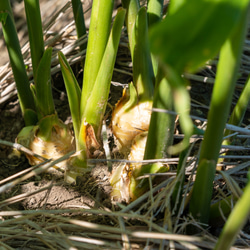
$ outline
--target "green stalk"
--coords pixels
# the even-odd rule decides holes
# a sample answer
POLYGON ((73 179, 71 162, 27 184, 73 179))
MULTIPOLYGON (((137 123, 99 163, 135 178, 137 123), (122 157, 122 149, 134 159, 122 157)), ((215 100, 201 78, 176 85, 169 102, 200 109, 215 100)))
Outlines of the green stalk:
MULTIPOLYGON (((160 21, 162 17, 163 7, 163 0, 148 0, 147 15, 148 13, 148 26, 149 28, 154 24, 160 21)), ((156 75, 158 70, 158 60, 155 56, 151 54, 152 62, 153 67, 154 75, 156 75)))
MULTIPOLYGON (((216 77, 211 103, 210 110, 208 116, 208 123, 201 148, 200 159, 198 166, 196 178, 190 203, 190 211, 193 216, 203 223, 207 223, 209 219, 209 211, 212 194, 214 176, 215 174, 216 166, 223 137, 223 133, 229 112, 235 84, 237 78, 243 44, 245 36, 247 15, 248 7, 242 10, 242 18, 222 47, 216 77)), ((248 6, 248 1, 245 1, 245 5, 248 6)))
MULTIPOLYGON (((73 11, 76 28, 77 35, 78 39, 86 34, 86 30, 84 16, 83 9, 82 5, 81 0, 71 0, 72 4, 73 11)), ((81 51, 85 50, 87 46, 85 43, 81 45, 80 48, 81 51)))
MULTIPOLYGON (((169 114, 158 112, 153 112, 151 116, 148 134, 144 156, 144 160, 151 159, 160 159, 168 157, 167 149, 171 144, 172 146, 174 130, 175 116, 169 114)), ((149 186, 148 180, 137 180, 137 177, 152 173, 162 172, 166 172, 168 169, 161 164, 152 164, 136 167, 135 168, 132 174, 130 189, 133 199, 137 198, 147 190, 148 190, 149 186)), ((158 108, 162 109, 173 110, 173 97, 171 92, 171 88, 165 77, 160 81, 159 85, 155 91, 153 102, 153 108, 158 108)))
POLYGON ((81 115, 80 107, 81 103, 80 99, 81 97, 81 91, 76 79, 66 59, 60 51, 58 54, 64 80, 66 86, 73 123, 76 143, 76 148, 79 153, 72 161, 71 166, 66 174, 66 178, 72 182, 77 176, 81 174, 83 170, 87 168, 88 147, 87 140, 89 138, 94 139, 90 136, 100 135, 103 117, 106 107, 110 88, 111 80, 120 38, 121 32, 125 17, 125 10, 121 8, 118 12, 113 24, 108 41, 102 60, 97 77, 87 104, 84 110, 85 112, 81 115), (94 130, 95 135, 88 134, 88 130, 91 126, 94 130))
POLYGON ((29 82, 24 63, 19 42, 14 22, 13 15, 10 4, 8 0, 0 0, 0 10, 1 18, 3 33, 7 47, 9 55, 10 61, 18 92, 18 96, 22 112, 25 122, 26 126, 32 125, 36 124, 37 120, 34 101, 33 98, 32 93, 29 86, 29 82))
POLYGON ((82 175, 82 171, 87 168, 87 156, 86 137, 84 129, 80 135, 80 127, 82 122, 84 125, 84 121, 81 122, 80 112, 81 96, 81 90, 72 70, 64 55, 59 51, 58 55, 62 73, 68 97, 71 115, 72 117, 75 139, 76 150, 78 153, 77 157, 72 158, 71 163, 67 170, 65 174, 65 181, 71 183, 76 181, 76 177, 82 175))
POLYGON ((178 114, 179 116, 179 120, 181 128, 184 134, 184 139, 179 143, 169 147, 168 149, 168 153, 172 155, 173 154, 177 154, 186 149, 189 145, 189 141, 194 131, 194 126, 192 121, 190 117, 190 96, 186 86, 186 82, 184 80, 174 69, 169 66, 165 70, 166 77, 168 81, 172 88, 172 93, 174 101, 174 109, 178 114))
MULTIPOLYGON (((66 88, 69 104, 71 114, 73 123, 74 131, 75 135, 79 135, 81 121, 80 116, 80 108, 81 90, 79 85, 70 66, 62 52, 58 52, 58 56, 64 81, 66 88)), ((76 144, 76 151, 80 150, 78 143, 78 136, 75 136, 76 144)))
POLYGON ((81 100, 81 106, 80 110, 81 117, 83 114, 89 98, 93 89, 103 56, 107 43, 110 32, 111 19, 112 15, 113 7, 114 0, 94 0, 92 6, 91 18, 90 25, 86 56, 84 72, 83 84, 81 100))
POLYGON ((137 16, 137 14, 140 8, 140 4, 138 0, 122 0, 122 5, 123 7, 126 11, 126 24, 128 36, 131 56, 133 59, 134 48, 135 44, 133 42, 133 31, 137 16))
POLYGON ((249 200, 250 192, 250 181, 248 181, 248 183, 241 198, 239 199, 227 220, 225 225, 214 249, 215 250, 225 250, 230 249, 234 242, 239 232, 244 225, 247 221, 249 217, 250 213, 250 204, 249 200))
MULTIPOLYGON (((160 112, 152 112, 149 129, 146 147, 145 150, 144 159, 160 159, 164 158, 169 157, 167 150, 170 145, 172 145, 175 119, 175 116, 173 115, 160 112)), ((171 90, 171 87, 165 77, 160 82, 155 91, 153 103, 153 108, 156 108, 169 110, 173 110, 173 98, 171 90)))
POLYGON ((111 79, 113 72, 117 52, 120 39, 121 32, 125 17, 126 11, 123 9, 119 10, 115 19, 113 25, 110 35, 103 57, 93 89, 91 94, 88 100, 83 117, 87 122, 93 126, 95 133, 98 139, 100 136, 101 130, 104 113, 106 109, 107 102, 110 89, 111 79))
MULTIPOLYGON (((233 125, 240 126, 244 117, 246 111, 250 100, 250 77, 248 77, 247 83, 246 83, 242 92, 232 113, 228 122, 228 123, 233 125)), ((223 145, 229 145, 232 143, 233 137, 229 137, 231 138, 228 138, 223 141, 223 145)), ((227 129, 225 132, 224 136, 227 136, 231 134, 233 132, 227 129)))
POLYGON ((51 65, 52 49, 51 47, 47 49, 46 50, 43 55, 39 62, 37 69, 35 85, 32 85, 32 89, 34 94, 34 98, 36 103, 38 115, 39 120, 46 116, 53 114, 55 114, 54 102, 53 100, 51 82, 51 65))
POLYGON ((161 20, 163 8, 163 0, 148 0, 148 8, 147 13, 148 11, 148 19, 149 27, 155 23, 159 22, 161 20))
POLYGON ((133 36, 132 42, 135 46, 134 51, 132 58, 133 66, 133 81, 137 91, 139 102, 147 101, 152 100, 153 96, 154 89, 153 84, 154 80, 154 76, 151 59, 150 54, 148 38, 148 33, 147 14, 146 10, 143 6, 138 12, 137 18, 133 30, 133 36))
POLYGON ((187 148, 181 152, 179 158, 179 160, 177 168, 176 182, 173 193, 171 197, 171 204, 173 209, 172 212, 173 213, 177 214, 180 207, 183 191, 183 187, 185 179, 185 168, 187 160, 187 155, 189 152, 189 148, 187 148))
POLYGON ((51 141, 51 136, 52 130, 55 125, 61 126, 61 122, 59 122, 54 106, 54 102, 52 94, 51 79, 51 66, 52 48, 49 48, 44 51, 44 45, 42 23, 41 17, 40 10, 39 0, 25 0, 25 9, 27 20, 29 36, 29 40, 31 53, 32 63, 34 79, 34 85, 32 85, 32 89, 37 111, 39 123, 39 129, 38 136, 44 141, 51 141))
POLYGON ((29 39, 31 54, 33 72, 33 76, 36 82, 37 67, 38 69, 39 64, 44 52, 44 45, 43 34, 41 17, 40 10, 39 0, 24 0, 25 5, 25 9, 27 21, 29 37, 29 39))

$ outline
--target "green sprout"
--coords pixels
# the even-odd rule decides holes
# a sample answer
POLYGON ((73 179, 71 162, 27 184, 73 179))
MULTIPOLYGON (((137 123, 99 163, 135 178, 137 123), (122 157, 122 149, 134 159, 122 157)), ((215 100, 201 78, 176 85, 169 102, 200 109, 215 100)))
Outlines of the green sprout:
POLYGON ((2 26, 3 33, 6 44, 8 51, 11 65, 16 84, 21 109, 24 119, 26 125, 32 125, 36 124, 37 120, 36 110, 35 109, 35 105, 30 87, 29 80, 27 75, 25 66, 22 55, 21 48, 19 42, 15 25, 12 11, 9 0, 4 0, 0 2, 0 14, 2 26))
MULTIPOLYGON (((214 216, 218 215, 218 204, 211 205, 213 185, 221 144, 228 144, 232 142, 232 137, 223 141, 223 137, 231 134, 231 130, 224 130, 228 119, 244 41, 249 11, 249 0, 238 1, 218 0, 204 1, 206 0, 171 1, 167 14, 162 20, 163 1, 153 0, 148 1, 148 8, 141 7, 139 0, 122 0, 123 8, 119 9, 112 23, 112 16, 114 1, 102 0, 94 0, 92 10, 84 70, 83 87, 81 89, 68 62, 62 52, 57 53, 67 92, 73 124, 74 133, 58 118, 54 105, 51 87, 51 64, 52 48, 44 49, 42 25, 38 0, 24 0, 28 26, 34 83, 30 85, 23 60, 9 1, 3 0, 0 3, 0 16, 4 35, 17 87, 20 104, 26 126, 18 135, 17 141, 28 147, 37 154, 47 158, 55 158, 54 147, 61 155, 76 150, 76 154, 64 166, 66 182, 75 183, 77 178, 90 170, 87 160, 92 157, 95 150, 102 147, 101 129, 107 105, 113 71, 123 25, 125 20, 133 68, 133 79, 114 108, 111 122, 112 130, 120 150, 129 160, 138 161, 153 159, 161 159, 180 154, 180 159, 177 168, 177 175, 170 190, 173 207, 179 206, 182 200, 186 158, 190 151, 190 137, 195 133, 201 133, 194 127, 190 114, 191 106, 187 80, 183 78, 183 74, 196 72, 219 53, 219 60, 204 139, 201 145, 195 182, 190 195, 189 212, 198 221, 207 225, 211 219, 210 213, 214 216), (177 144, 173 144, 174 130, 176 116, 178 116, 181 129, 185 138, 177 144), (51 151, 51 154, 45 155, 44 151, 51 151), (158 112, 160 109, 168 112, 158 112)), ((113 190, 112 195, 114 199, 130 202, 136 199, 149 189, 151 183, 144 175, 168 171, 170 166, 157 163, 144 165, 138 164, 118 167, 112 174, 111 183, 113 190)), ((215 249, 229 249, 249 214, 248 198, 249 194, 249 182, 238 201, 233 200, 236 204, 227 221, 215 249)), ((249 79, 234 109, 228 122, 235 125, 241 125, 250 97, 249 79)), ((72 4, 78 38, 86 34, 82 6, 80 1, 72 0, 72 4)), ((230 208, 224 201, 221 208, 230 213, 230 208)), ((39 163, 38 159, 28 158, 31 164, 39 163)), ((80 50, 86 49, 83 45, 80 50)))
POLYGON ((232 22, 231 29, 220 51, 220 56, 213 93, 208 118, 208 125, 204 137, 204 141, 201 148, 200 159, 198 165, 197 174, 190 203, 190 212, 203 223, 207 223, 209 219, 209 208, 212 196, 213 182, 220 149, 222 143, 224 130, 229 113, 235 84, 237 79, 240 62, 240 57, 242 52, 243 44, 245 37, 249 1, 243 1, 237 5, 239 6, 231 6, 228 4, 232 9, 230 10, 234 15, 235 18, 230 18, 232 22), (200 195, 202 191, 203 195, 201 197, 200 195))
MULTIPOLYGON (((17 142, 32 150, 33 152, 46 158, 57 158, 70 151, 74 150, 73 139, 71 131, 58 117, 54 105, 51 84, 51 66, 52 48, 44 49, 43 33, 39 2, 39 0, 25 0, 25 11, 27 19, 31 57, 32 63, 34 84, 30 84, 27 75, 22 56, 19 42, 17 36, 9 1, 0 1, 1 12, 7 14, 2 21, 5 39, 9 53, 12 68, 17 87, 19 100, 26 126, 20 132, 17 137, 17 142)), ((27 155, 31 165, 39 164, 41 160, 27 155)), ((59 167, 64 169, 65 162, 59 167)))
POLYGON ((84 72, 83 88, 81 90, 69 65, 64 55, 60 52, 58 54, 62 72, 69 100, 69 104, 72 117, 75 136, 76 149, 79 154, 73 158, 66 174, 65 178, 67 182, 75 182, 77 177, 89 170, 86 159, 91 157, 91 151, 100 147, 101 143, 101 134, 102 122, 106 108, 115 61, 125 16, 125 10, 121 9, 118 12, 110 31, 113 6, 113 1, 104 1, 94 0, 93 5, 87 50, 84 72))

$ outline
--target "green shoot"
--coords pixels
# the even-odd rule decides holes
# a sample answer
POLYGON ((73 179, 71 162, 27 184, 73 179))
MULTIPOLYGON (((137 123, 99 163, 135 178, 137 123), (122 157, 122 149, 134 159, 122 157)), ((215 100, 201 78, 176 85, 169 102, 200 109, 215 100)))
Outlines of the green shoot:
MULTIPOLYGON (((233 244, 239 232, 249 217, 250 211, 250 205, 249 201, 250 191, 250 181, 248 180, 248 183, 245 189, 243 194, 236 204, 228 219, 227 220, 225 225, 214 249, 215 250, 229 250, 233 244)), ((249 180, 249 172, 248 174, 248 178, 249 180)))
POLYGON ((249 1, 235 1, 232 3, 225 0, 217 1, 208 1, 192 0, 187 2, 183 1, 175 2, 170 6, 168 15, 161 23, 154 25, 150 31, 150 38, 152 51, 159 59, 164 68, 165 73, 173 91, 175 111, 180 115, 180 125, 186 137, 184 139, 182 143, 169 149, 169 153, 176 153, 181 151, 189 145, 189 138, 192 134, 193 127, 192 122, 189 116, 190 102, 188 92, 186 88, 185 83, 180 77, 185 71, 194 72, 208 60, 216 55, 223 44, 220 61, 216 78, 216 83, 214 89, 214 93, 208 121, 209 124, 207 129, 202 147, 197 177, 191 199, 190 210, 195 217, 206 223, 208 219, 208 212, 211 198, 212 184, 215 172, 215 167, 218 156, 229 106, 231 96, 237 73, 237 69, 241 52, 241 43, 244 36, 242 30, 235 36, 231 35, 235 27, 239 24, 242 14, 249 1), (197 17, 200 13, 204 13, 197 24, 197 17), (229 36, 236 41, 230 41, 225 42, 229 36))
MULTIPOLYGON (((73 11, 75 23, 77 35, 78 39, 85 35, 86 34, 86 30, 84 16, 83 9, 82 5, 81 0, 71 0, 72 4, 73 11)), ((82 51, 86 49, 86 45, 85 43, 80 46, 80 50, 82 51)))
POLYGON ((196 178, 190 203, 190 212, 203 223, 207 223, 209 219, 209 208, 212 195, 213 180, 214 178, 216 166, 223 137, 223 133, 229 112, 234 88, 237 78, 241 53, 245 36, 246 25, 248 6, 249 1, 242 1, 237 10, 241 14, 241 18, 235 22, 236 26, 231 34, 222 47, 216 77, 208 118, 208 125, 204 137, 204 141, 202 145, 196 178))
MULTIPOLYGON (((80 114, 80 108, 81 90, 79 85, 69 64, 67 61, 66 57, 61 53, 63 52, 58 52, 58 56, 65 85, 68 96, 69 104, 72 118, 75 135, 79 135, 81 121, 80 114)), ((78 146, 78 138, 77 136, 75 137, 76 143, 76 147, 77 151, 81 149, 78 146)))
MULTIPOLYGON (((52 95, 51 80, 51 64, 50 64, 52 53, 52 48, 48 48, 43 55, 39 63, 37 70, 35 85, 32 85, 32 89, 36 105, 39 122, 40 123, 43 118, 51 115, 55 115, 55 111, 53 99, 52 95)), ((44 126, 42 130, 42 128, 40 128, 39 135, 40 138, 46 141, 49 140, 51 131, 51 126, 44 126)))
POLYGON ((129 42, 129 46, 132 59, 133 59, 134 48, 135 44, 133 42, 133 33, 134 27, 139 9, 140 9, 140 4, 138 0, 122 0, 122 5, 123 7, 126 11, 126 25, 129 42))
MULTIPOLYGON (((34 84, 30 86, 22 56, 21 50, 17 35, 12 12, 9 2, 5 0, 0 2, 0 11, 3 31, 9 54, 11 64, 18 92, 18 97, 26 126, 22 129, 17 137, 17 142, 32 150, 35 154, 40 155, 45 158, 49 158, 59 157, 68 152, 74 150, 72 143, 72 137, 71 132, 68 127, 61 122, 58 118, 54 108, 51 85, 51 62, 52 48, 48 48, 44 53, 44 46, 42 24, 40 12, 39 1, 35 1, 25 0, 25 9, 27 18, 32 64, 33 68, 34 84)), ((31 165, 39 164, 42 160, 35 157, 27 156, 31 165)))
MULTIPOLYGON (((234 108, 229 120, 228 123, 233 125, 240 126, 244 117, 246 111, 250 100, 250 77, 248 77, 248 79, 237 102, 235 107, 234 108)), ((223 142, 224 145, 229 145, 232 143, 233 137, 226 138, 223 142)), ((230 130, 226 130, 224 134, 225 137, 231 134, 232 133, 230 130)))
POLYGON ((150 99, 152 102, 154 88, 153 87, 154 79, 154 75, 152 65, 149 48, 148 35, 148 31, 147 14, 146 10, 143 6, 139 11, 134 26, 132 36, 132 42, 134 49, 132 54, 133 72, 133 82, 136 88, 139 102, 149 101, 150 99))
POLYGON ((91 18, 90 25, 87 48, 84 71, 83 87, 81 99, 81 116, 84 114, 85 110, 84 110, 87 104, 89 98, 92 92, 101 63, 105 49, 107 44, 110 31, 111 22, 113 7, 114 0, 94 0, 92 6, 91 18))
MULTIPOLYGON (((160 21, 162 17, 163 7, 163 0, 148 0, 148 6, 147 10, 148 18, 148 26, 149 28, 153 25, 160 21)), ((158 69, 158 62, 157 58, 153 55, 151 55, 153 68, 154 72, 154 75, 157 75, 158 69)))
POLYGON ((18 96, 22 112, 26 125, 33 125, 37 123, 37 118, 34 101, 32 95, 28 78, 22 55, 17 33, 14 22, 12 10, 10 5, 9 0, 2 0, 0 3, 0 14, 2 25, 3 32, 5 40, 9 55, 10 61, 18 92, 18 96))
POLYGON ((85 112, 83 113, 83 117, 86 117, 86 121, 92 125, 98 138, 100 136, 103 117, 105 112, 109 93, 112 75, 114 67, 117 52, 123 23, 125 16, 125 10, 120 10, 117 15, 114 22, 109 38, 100 66, 95 82, 92 92, 88 100, 88 102, 85 108, 85 112))
POLYGON ((33 76, 36 82, 36 79, 37 69, 44 52, 44 47, 43 34, 41 17, 40 10, 39 0, 26 0, 24 1, 25 5, 25 10, 27 21, 29 35, 29 39, 31 55, 33 72, 33 76))
MULTIPOLYGON (((92 144, 88 144, 88 141, 92 141, 98 145, 99 143, 96 138, 101 132, 102 122, 107 103, 111 81, 116 55, 118 48, 121 32, 125 17, 125 10, 121 9, 118 12, 113 24, 109 37, 95 81, 91 93, 89 93, 88 101, 85 105, 87 106, 81 108, 82 103, 81 100, 81 96, 87 97, 83 95, 84 87, 82 92, 66 59, 60 51, 58 55, 69 100, 70 109, 71 111, 76 141, 76 148, 79 153, 72 162, 72 167, 69 168, 68 175, 68 180, 74 181, 80 170, 74 174, 76 167, 87 170, 87 162, 86 164, 87 157, 91 157, 91 150, 92 144)), ((87 51, 92 49, 91 43, 89 40, 87 51)))
POLYGON ((148 15, 148 19, 149 27, 154 24, 160 21, 162 16, 163 6, 163 0, 148 0, 148 9, 147 11, 148 15))

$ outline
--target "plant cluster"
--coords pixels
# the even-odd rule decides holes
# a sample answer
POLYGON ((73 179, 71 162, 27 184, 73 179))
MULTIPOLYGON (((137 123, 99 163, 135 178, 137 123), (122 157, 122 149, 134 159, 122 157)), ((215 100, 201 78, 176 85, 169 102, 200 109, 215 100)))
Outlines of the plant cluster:
MULTIPOLYGON (((231 103, 240 63, 243 45, 246 33, 249 10, 249 0, 207 0, 172 0, 166 13, 163 9, 163 0, 149 0, 146 7, 141 5, 140 0, 122 0, 122 5, 112 22, 114 1, 106 0, 93 0, 87 47, 84 45, 79 49, 86 50, 86 58, 82 64, 84 68, 83 85, 81 89, 64 55, 59 51, 58 57, 68 97, 73 124, 73 132, 59 119, 54 106, 51 85, 51 62, 52 48, 44 48, 42 25, 39 4, 39 0, 24 0, 29 34, 30 48, 33 70, 33 83, 30 85, 23 60, 9 0, 0 0, 0 10, 2 27, 18 92, 18 96, 26 126, 17 137, 18 142, 45 158, 57 158, 73 150, 77 153, 59 168, 65 169, 65 180, 70 183, 75 182, 77 177, 90 170, 87 160, 92 157, 95 150, 102 148, 101 128, 108 101, 111 80, 122 30, 125 22, 133 68, 133 80, 113 110, 111 122, 111 127, 120 152, 131 161, 138 161, 133 165, 122 165, 112 172, 111 183, 113 190, 112 195, 114 200, 130 202, 138 198, 149 189, 153 182, 157 183, 158 179, 151 176, 157 173, 167 172, 170 168, 160 160, 176 155, 180 155, 176 176, 171 183, 169 190, 169 210, 174 214, 181 206, 184 193, 183 187, 185 178, 185 161, 191 148, 190 139, 193 134, 204 134, 204 139, 201 146, 197 164, 196 178, 190 195, 189 212, 197 221, 207 225, 213 216, 211 201, 216 168, 222 143, 227 145, 233 142, 232 130, 225 130, 226 123, 239 126, 244 116, 250 95, 249 79, 229 119, 231 103), (190 97, 188 89, 189 82, 182 75, 197 72, 209 60, 220 54, 208 117, 207 127, 205 131, 196 128, 190 116, 190 97), (175 124, 177 118, 185 138, 177 144, 173 143, 175 124), (141 164, 151 159, 159 159, 153 163, 141 164), (149 178, 141 178, 147 174, 149 178)), ((230 215, 215 249, 229 249, 238 232, 246 220, 250 210, 248 201, 250 181, 230 215)), ((78 38, 86 34, 81 0, 72 0, 72 6, 75 20, 78 38)), ((41 161, 32 157, 28 159, 31 164, 37 164, 41 161)), ((196 232, 196 228, 187 228, 191 233, 196 232)))

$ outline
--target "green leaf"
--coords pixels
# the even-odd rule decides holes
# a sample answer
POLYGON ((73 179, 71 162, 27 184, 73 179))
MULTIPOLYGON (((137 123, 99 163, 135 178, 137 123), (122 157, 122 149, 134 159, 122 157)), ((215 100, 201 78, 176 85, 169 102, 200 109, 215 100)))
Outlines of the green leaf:
POLYGON ((35 109, 35 105, 30 87, 29 81, 24 63, 20 45, 15 25, 12 11, 9 0, 0 0, 0 9, 2 25, 2 29, 5 41, 8 51, 10 61, 18 93, 18 97, 23 115, 27 126, 36 124, 37 118, 35 114, 36 110, 35 109), (28 110, 33 110, 33 112, 26 111, 28 110), (31 116, 28 115, 31 114, 31 116))
POLYGON ((62 52, 59 52, 58 55, 59 60, 63 77, 68 97, 70 109, 72 117, 74 130, 75 132, 77 142, 78 140, 77 136, 78 137, 80 125, 80 108, 81 90, 72 70, 70 66, 62 52))
POLYGON ((206 130, 204 135, 204 139, 201 146, 197 173, 190 202, 190 211, 192 215, 203 223, 207 223, 209 219, 209 205, 211 201, 213 183, 215 172, 224 132, 225 124, 226 124, 230 109, 241 60, 241 56, 243 48, 247 27, 249 8, 249 0, 243 0, 247 7, 242 10, 240 21, 237 26, 227 39, 223 45, 220 52, 220 57, 217 69, 216 77, 208 115, 208 121, 206 130))
POLYGON ((147 7, 148 19, 149 27, 153 24, 161 20, 162 16, 163 6, 163 0, 148 0, 148 9, 147 7))
POLYGON ((125 17, 125 9, 120 9, 117 14, 112 27, 111 31, 105 51, 102 60, 94 86, 85 108, 85 112, 83 114, 82 119, 83 121, 85 117, 88 123, 92 125, 95 131, 97 138, 100 136, 100 128, 101 130, 103 116, 105 111, 109 94, 110 89, 111 79, 113 72, 114 67, 121 33, 125 17))
POLYGON ((39 0, 26 0, 24 1, 25 5, 25 10, 28 28, 29 38, 31 57, 32 61, 33 73, 34 78, 36 78, 37 69, 44 52, 44 48, 43 33, 41 16, 40 9, 39 0))
POLYGON ((146 8, 142 7, 138 12, 135 24, 133 28, 132 41, 134 45, 134 50, 132 54, 133 70, 133 81, 137 91, 138 95, 140 101, 147 101, 153 99, 153 94, 154 88, 153 84, 154 80, 154 75, 150 53, 148 39, 148 30, 147 15, 146 8))
POLYGON ((98 73, 104 53, 108 40, 110 32, 112 13, 113 12, 114 0, 94 0, 92 5, 90 25, 88 39, 85 63, 84 72, 81 102, 81 115, 83 114, 89 98, 92 92, 98 73))
POLYGON ((190 210, 192 211, 192 215, 196 217, 200 221, 204 223, 208 222, 209 215, 209 211, 213 187, 213 183, 214 175, 216 170, 214 166, 215 166, 216 162, 213 160, 210 160, 204 159, 200 161, 198 171, 197 169, 197 174, 199 174, 200 178, 195 180, 195 184, 200 188, 193 188, 192 197, 196 197, 196 199, 193 199, 191 203, 190 204, 190 210))
POLYGON ((51 64, 52 48, 48 48, 44 53, 39 64, 37 69, 37 73, 35 81, 35 94, 36 100, 37 110, 40 114, 38 115, 40 115, 39 119, 45 116, 50 115, 55 113, 54 105, 51 86, 51 64))
MULTIPOLYGON (((86 34, 86 30, 84 16, 83 9, 82 5, 81 0, 71 0, 72 6, 75 22, 76 30, 78 39, 82 37, 82 36, 86 34)), ((80 45, 80 50, 82 51, 86 49, 87 45, 85 42, 84 44, 80 45)))
MULTIPOLYGON (((241 230, 248 220, 250 213, 250 205, 249 201, 250 189, 250 183, 249 181, 246 187, 242 196, 236 204, 229 217, 226 222, 226 223, 218 240, 214 249, 217 250, 223 249, 227 250, 230 249, 234 242, 240 230, 241 230)), ((249 176, 249 171, 248 174, 249 176)))
POLYGON ((3 24, 4 26, 6 21, 8 15, 9 14, 5 12, 1 12, 0 15, 0 20, 3 24))
POLYGON ((139 0, 122 0, 122 6, 126 11, 126 15, 125 20, 128 37, 131 56, 133 59, 134 47, 135 45, 132 39, 134 26, 136 21, 137 15, 140 8, 140 5, 139 0))
POLYGON ((169 5, 168 13, 174 14, 173 13, 175 12, 184 4, 186 0, 175 0, 170 2, 172 3, 169 5))
POLYGON ((195 71, 199 67, 203 65, 207 60, 216 56, 220 48, 235 26, 240 20, 242 10, 246 5, 245 1, 231 0, 233 1, 223 0, 212 0, 208 1, 202 0, 190 0, 182 3, 167 15, 164 21, 154 26, 150 33, 150 39, 152 52, 158 56, 164 63, 174 68, 181 73, 185 70, 190 71, 195 71))

